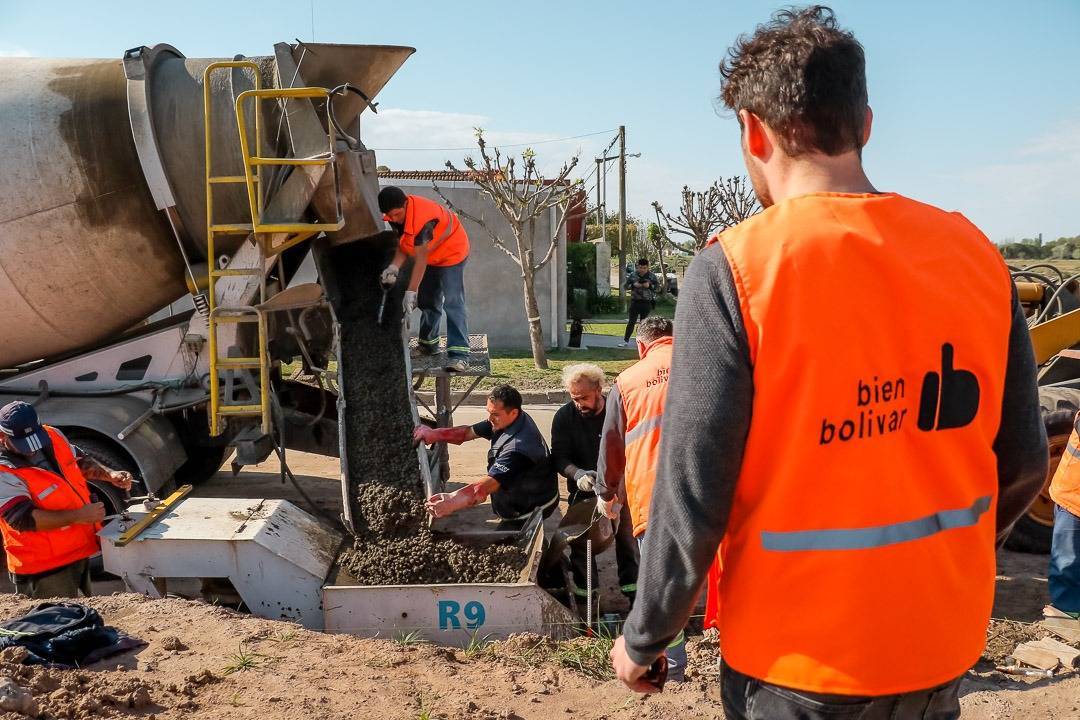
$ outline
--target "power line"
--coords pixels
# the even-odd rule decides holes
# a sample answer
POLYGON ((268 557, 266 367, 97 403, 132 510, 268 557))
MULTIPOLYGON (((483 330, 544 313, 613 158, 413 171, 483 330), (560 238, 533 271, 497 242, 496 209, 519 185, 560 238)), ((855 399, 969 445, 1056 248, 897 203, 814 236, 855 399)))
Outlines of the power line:
MULTIPOLYGON (((500 149, 530 146, 584 138, 608 133, 613 131, 613 129, 594 132, 572 136, 550 139, 546 139, 522 143, 504 145, 492 144, 500 149)), ((392 151, 465 151, 478 149, 474 144, 473 146, 457 147, 435 147, 413 148, 370 148, 373 150, 381 152, 392 151)))

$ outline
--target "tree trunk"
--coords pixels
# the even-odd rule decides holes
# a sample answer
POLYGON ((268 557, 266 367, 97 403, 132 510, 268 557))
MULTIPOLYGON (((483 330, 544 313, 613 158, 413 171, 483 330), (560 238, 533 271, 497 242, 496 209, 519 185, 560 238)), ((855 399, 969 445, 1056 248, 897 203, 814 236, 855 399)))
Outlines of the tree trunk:
POLYGON ((662 237, 660 241, 656 245, 656 250, 658 257, 658 261, 661 272, 661 295, 666 294, 668 290, 667 270, 664 258, 662 237))
POLYGON ((531 349, 536 369, 547 370, 548 366, 543 338, 543 330, 535 292, 535 284, 534 271, 529 264, 523 268, 523 285, 525 310, 529 323, 531 349))

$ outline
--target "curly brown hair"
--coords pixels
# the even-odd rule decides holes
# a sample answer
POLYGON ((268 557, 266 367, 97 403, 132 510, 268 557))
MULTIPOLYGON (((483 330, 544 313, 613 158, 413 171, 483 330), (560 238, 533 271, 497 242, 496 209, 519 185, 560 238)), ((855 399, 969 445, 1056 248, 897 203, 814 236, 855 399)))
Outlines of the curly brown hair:
POLYGON ((720 99, 726 107, 736 112, 745 109, 755 114, 779 135, 783 151, 793 157, 815 150, 833 156, 847 151, 861 149, 868 103, 864 50, 852 33, 839 27, 833 11, 826 6, 815 5, 804 8, 790 8, 775 13, 769 22, 758 26, 752 36, 741 35, 719 66, 722 82, 720 99))

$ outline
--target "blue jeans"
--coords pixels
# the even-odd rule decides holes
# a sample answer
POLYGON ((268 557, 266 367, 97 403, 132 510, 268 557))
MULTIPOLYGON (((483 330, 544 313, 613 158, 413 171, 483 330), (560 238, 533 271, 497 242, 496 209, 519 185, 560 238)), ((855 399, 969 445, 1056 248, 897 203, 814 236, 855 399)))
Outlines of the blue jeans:
POLYGON ((1048 580, 1050 598, 1053 606, 1062 611, 1070 613, 1080 612, 1080 518, 1060 506, 1055 505, 1054 523, 1048 580))
POLYGON ((469 353, 469 348, 464 286, 464 269, 466 260, 455 265, 443 267, 428 266, 418 289, 417 304, 422 313, 418 341, 432 350, 438 350, 440 324, 445 309, 447 324, 447 357, 466 357, 469 353))

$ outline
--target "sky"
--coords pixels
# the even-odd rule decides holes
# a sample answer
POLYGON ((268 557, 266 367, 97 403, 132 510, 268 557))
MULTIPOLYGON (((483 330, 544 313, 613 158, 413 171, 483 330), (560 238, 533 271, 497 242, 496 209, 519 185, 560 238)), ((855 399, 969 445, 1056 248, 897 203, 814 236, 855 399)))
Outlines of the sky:
MULTIPOLYGON (((192 58, 272 54, 273 43, 285 40, 407 45, 417 50, 379 95, 379 114, 363 116, 363 140, 378 153, 379 163, 397 170, 442 168, 447 159, 460 165, 474 143, 473 127, 482 127, 491 145, 532 144, 542 168, 552 174, 575 153, 595 197, 595 160, 621 124, 626 127, 629 160, 626 198, 631 213, 650 218, 653 199, 674 210, 683 184, 702 189, 716 179, 743 173, 737 121, 717 108, 718 63, 737 36, 765 20, 782 4, 749 0, 581 2, 516 3, 481 0, 469 2, 282 0, 151 3, 0 0, 0 56, 120 57, 126 48, 165 42, 192 58)), ((870 98, 875 120, 863 161, 874 186, 965 213, 995 242, 1043 234, 1045 240, 1080 234, 1080 0, 1016 0, 879 2, 840 0, 831 3, 841 24, 853 30, 866 49, 870 98)), ((617 206, 617 182, 613 164, 607 179, 608 205, 617 206)))

